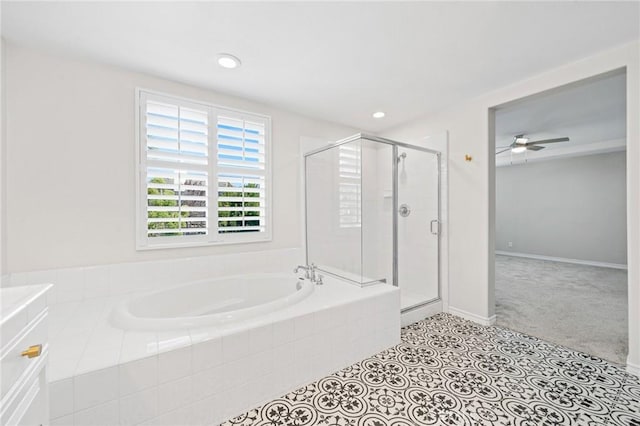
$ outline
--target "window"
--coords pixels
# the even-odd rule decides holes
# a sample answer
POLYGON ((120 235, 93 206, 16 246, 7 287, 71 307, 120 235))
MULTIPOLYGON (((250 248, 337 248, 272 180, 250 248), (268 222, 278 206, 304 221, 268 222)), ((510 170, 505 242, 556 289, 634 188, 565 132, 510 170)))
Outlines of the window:
POLYGON ((339 168, 338 166, 339 176, 338 187, 339 205, 339 224, 340 228, 352 228, 361 227, 361 148, 359 144, 346 144, 338 146, 339 168))
POLYGON ((138 193, 138 248, 171 247, 224 243, 264 241, 270 239, 270 183, 269 154, 270 118, 262 115, 247 113, 139 90, 138 95, 139 110, 138 167, 139 178, 138 193))

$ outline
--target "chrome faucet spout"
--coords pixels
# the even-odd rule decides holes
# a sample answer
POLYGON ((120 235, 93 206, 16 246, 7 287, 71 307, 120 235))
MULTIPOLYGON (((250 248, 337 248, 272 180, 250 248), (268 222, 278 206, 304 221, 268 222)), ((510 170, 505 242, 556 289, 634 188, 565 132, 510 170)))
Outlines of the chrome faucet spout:
POLYGON ((312 283, 319 285, 323 284, 322 280, 322 276, 317 272, 317 266, 313 263, 310 265, 300 265, 296 266, 293 270, 294 273, 298 273, 301 269, 305 271, 305 278, 311 280, 312 283))
POLYGON ((316 279, 316 267, 314 263, 313 263, 308 267, 309 277, 311 280, 311 281, 315 283, 316 279))
POLYGON ((310 267, 301 265, 299 265, 295 267, 293 271, 294 273, 298 273, 300 270, 304 270, 305 272, 305 278, 309 279, 311 278, 310 271, 310 267))

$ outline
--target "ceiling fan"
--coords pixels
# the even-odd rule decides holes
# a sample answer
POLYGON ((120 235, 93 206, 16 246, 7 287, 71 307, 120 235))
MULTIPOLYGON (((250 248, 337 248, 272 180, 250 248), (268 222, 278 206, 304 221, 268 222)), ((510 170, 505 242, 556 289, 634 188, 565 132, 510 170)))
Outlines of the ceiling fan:
POLYGON ((570 141, 569 137, 565 137, 548 139, 535 141, 531 141, 523 135, 516 135, 513 142, 509 146, 498 147, 499 151, 495 153, 497 155, 503 152, 510 150, 514 153, 520 153, 524 152, 528 150, 534 151, 538 151, 544 149, 545 147, 539 145, 551 143, 566 142, 570 141))

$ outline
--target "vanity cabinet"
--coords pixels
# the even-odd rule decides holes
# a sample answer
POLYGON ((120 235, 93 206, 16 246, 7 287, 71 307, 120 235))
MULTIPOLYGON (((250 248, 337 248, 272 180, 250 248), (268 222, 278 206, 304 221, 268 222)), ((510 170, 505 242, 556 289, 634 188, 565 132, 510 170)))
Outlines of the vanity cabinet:
POLYGON ((8 426, 19 425, 45 425, 49 423, 47 372, 48 349, 47 310, 46 296, 51 284, 42 285, 7 287, 0 288, 0 424, 8 426))

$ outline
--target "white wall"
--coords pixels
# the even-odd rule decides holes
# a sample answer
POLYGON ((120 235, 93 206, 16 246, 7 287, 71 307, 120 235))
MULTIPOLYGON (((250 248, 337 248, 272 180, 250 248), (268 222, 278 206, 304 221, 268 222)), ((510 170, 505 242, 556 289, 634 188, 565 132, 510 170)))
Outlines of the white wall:
POLYGON ((300 247, 298 149, 301 135, 333 141, 355 133, 354 129, 310 119, 271 107, 191 86, 95 63, 57 56, 6 43, 7 146, 7 208, 6 215, 7 273, 55 268, 93 265, 296 247, 300 247), (272 119, 273 159, 273 241, 241 245, 172 249, 137 252, 135 248, 135 119, 134 91, 137 86, 230 107, 271 115, 272 119))
POLYGON ((6 62, 4 57, 5 53, 5 42, 3 38, 0 38, 0 276, 4 276, 6 272, 6 241, 5 237, 6 219, 6 192, 5 188, 6 180, 5 176, 6 168, 5 164, 6 156, 6 112, 5 67, 6 62))
POLYGON ((592 56, 459 104, 387 132, 384 136, 408 142, 416 141, 425 136, 448 130, 450 139, 449 162, 449 185, 450 190, 449 209, 450 230, 449 239, 449 305, 479 318, 490 319, 494 314, 495 305, 494 296, 494 201, 495 169, 495 147, 493 141, 492 108, 511 101, 613 70, 627 67, 627 215, 629 270, 629 366, 640 371, 640 222, 640 131, 638 118, 640 114, 639 44, 636 42, 592 56), (470 163, 464 160, 465 153, 474 157, 470 163))
POLYGON ((622 152, 556 158, 548 160, 496 168, 496 251, 502 251, 622 265, 627 264, 626 211, 626 153, 622 152))

